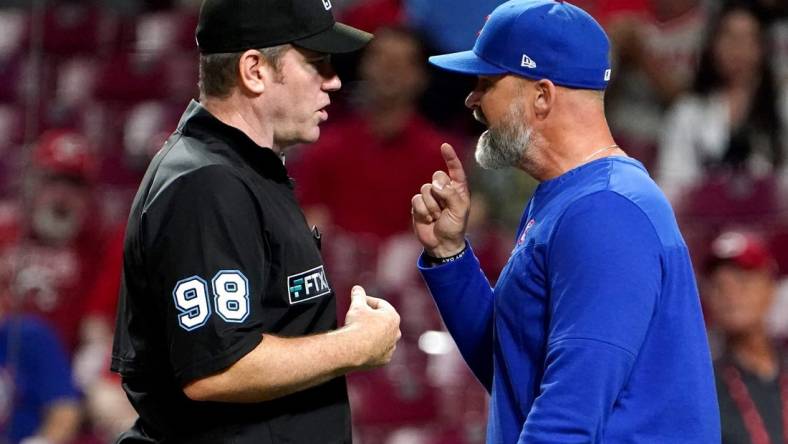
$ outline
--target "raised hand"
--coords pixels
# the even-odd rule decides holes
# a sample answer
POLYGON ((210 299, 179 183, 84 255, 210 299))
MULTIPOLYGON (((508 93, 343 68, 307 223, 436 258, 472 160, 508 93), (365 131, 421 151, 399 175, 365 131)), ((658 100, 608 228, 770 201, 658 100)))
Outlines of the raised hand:
POLYGON ((422 185, 420 192, 412 198, 412 214, 414 231, 418 239, 423 245, 427 253, 435 257, 448 257, 460 252, 464 248, 465 234, 470 208, 470 193, 465 172, 461 162, 451 145, 444 143, 440 148, 447 167, 447 172, 437 171, 433 174, 432 183, 422 185))

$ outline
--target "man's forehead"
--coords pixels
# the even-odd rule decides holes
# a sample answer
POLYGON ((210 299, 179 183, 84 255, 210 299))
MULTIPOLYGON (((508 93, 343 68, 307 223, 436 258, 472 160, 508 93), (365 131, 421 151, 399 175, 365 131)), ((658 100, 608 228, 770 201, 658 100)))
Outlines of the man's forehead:
POLYGON ((303 56, 308 59, 324 57, 330 54, 326 53, 305 48, 293 45, 292 47, 297 52, 303 55, 303 56))
POLYGON ((477 76, 478 80, 480 81, 491 82, 495 82, 501 79, 506 75, 503 74, 500 74, 496 75, 481 75, 477 76))
POLYGON ((520 87, 535 81, 510 73, 505 74, 491 75, 482 75, 478 76, 478 82, 482 85, 499 85, 506 88, 511 87, 520 87))

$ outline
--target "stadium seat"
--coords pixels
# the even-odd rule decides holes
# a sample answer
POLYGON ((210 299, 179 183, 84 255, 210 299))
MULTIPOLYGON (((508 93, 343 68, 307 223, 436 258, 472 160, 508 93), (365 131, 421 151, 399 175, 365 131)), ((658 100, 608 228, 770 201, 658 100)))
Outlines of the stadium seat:
POLYGON ((87 2, 69 2, 54 5, 47 9, 45 13, 43 26, 44 34, 43 45, 45 52, 52 55, 67 56, 79 54, 95 54, 101 52, 106 46, 116 30, 116 23, 112 17, 104 12, 101 8, 87 2))

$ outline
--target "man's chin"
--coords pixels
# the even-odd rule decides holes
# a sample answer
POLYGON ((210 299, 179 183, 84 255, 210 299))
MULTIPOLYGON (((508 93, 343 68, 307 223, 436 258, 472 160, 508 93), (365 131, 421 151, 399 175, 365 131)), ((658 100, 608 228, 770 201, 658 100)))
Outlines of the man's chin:
POLYGON ((311 144, 317 142, 320 136, 320 128, 316 126, 314 128, 307 132, 294 136, 289 137, 285 140, 275 141, 276 145, 282 148, 288 148, 296 145, 305 144, 311 144))
POLYGON ((313 143, 317 142, 321 134, 321 130, 319 126, 315 126, 312 130, 305 135, 304 139, 306 139, 301 143, 313 143))
POLYGON ((491 149, 489 145, 489 131, 487 130, 482 133, 478 139, 474 155, 476 161, 482 168, 487 169, 499 169, 494 165, 492 165, 488 158, 490 158, 489 151, 491 149))
POLYGON ((501 149, 496 147, 491 140, 492 136, 488 129, 482 133, 478 140, 475 151, 475 160, 483 169, 492 170, 499 170, 514 166, 516 165, 510 161, 501 156, 503 155, 495 150, 501 149))

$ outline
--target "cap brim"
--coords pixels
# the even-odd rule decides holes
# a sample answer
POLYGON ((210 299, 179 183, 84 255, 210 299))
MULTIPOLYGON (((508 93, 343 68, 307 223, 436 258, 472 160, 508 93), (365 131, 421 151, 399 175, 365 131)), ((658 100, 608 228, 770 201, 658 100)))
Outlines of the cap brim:
POLYGON ((462 74, 473 75, 496 75, 508 73, 507 71, 480 58, 471 50, 461 52, 429 57, 429 62, 434 65, 445 70, 462 74))
POLYGON ((320 52, 332 54, 353 52, 362 48, 372 39, 373 35, 364 31, 337 22, 330 28, 317 34, 291 42, 298 46, 320 52))

